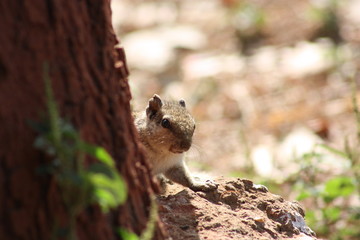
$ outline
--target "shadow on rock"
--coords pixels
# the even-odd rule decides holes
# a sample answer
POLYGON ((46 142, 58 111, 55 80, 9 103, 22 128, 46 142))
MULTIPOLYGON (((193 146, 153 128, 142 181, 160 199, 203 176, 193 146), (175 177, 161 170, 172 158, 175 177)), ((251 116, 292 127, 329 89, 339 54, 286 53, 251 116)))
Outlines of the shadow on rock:
POLYGON ((196 193, 189 189, 185 189, 173 195, 163 196, 158 196, 159 212, 161 219, 170 235, 174 239, 188 239, 195 240, 199 239, 197 227, 198 225, 198 214, 196 214, 196 208, 192 202, 197 197, 196 193))

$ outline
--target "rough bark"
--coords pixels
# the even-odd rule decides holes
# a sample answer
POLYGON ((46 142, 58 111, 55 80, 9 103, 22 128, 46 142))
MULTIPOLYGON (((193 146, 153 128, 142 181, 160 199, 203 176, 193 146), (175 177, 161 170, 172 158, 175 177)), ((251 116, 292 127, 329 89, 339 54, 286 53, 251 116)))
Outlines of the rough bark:
MULTIPOLYGON (((131 97, 126 77, 128 73, 126 68, 124 55, 121 49, 115 49, 116 40, 110 21, 110 2, 105 0, 70 1, 44 0, 31 1, 0 1, 0 122, 1 126, 0 135, 0 239, 51 239, 55 224, 62 224, 68 221, 58 187, 54 179, 49 175, 38 175, 35 170, 47 161, 46 155, 32 147, 37 133, 28 126, 27 120, 39 120, 41 113, 46 113, 42 66, 46 61, 49 65, 54 92, 62 116, 69 118, 76 127, 85 141, 105 147, 114 158, 121 173, 127 181, 130 190, 128 200, 125 205, 107 215, 102 214, 97 206, 87 208, 77 219, 77 234, 80 239, 116 239, 115 226, 122 226, 137 233, 143 230, 148 219, 148 209, 153 186, 143 155, 138 146, 132 120, 129 103, 131 97)), ((163 239, 165 234, 158 224, 155 239, 163 239)))

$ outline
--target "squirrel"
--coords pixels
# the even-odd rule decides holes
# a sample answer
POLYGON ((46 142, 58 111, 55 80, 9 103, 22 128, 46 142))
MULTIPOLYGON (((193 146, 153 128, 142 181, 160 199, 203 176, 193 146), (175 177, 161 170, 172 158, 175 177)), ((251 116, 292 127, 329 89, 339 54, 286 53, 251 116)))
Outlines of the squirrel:
POLYGON ((145 111, 134 113, 134 120, 136 128, 139 134, 140 140, 144 146, 146 156, 152 166, 152 173, 159 176, 161 180, 161 174, 165 175, 165 177, 184 186, 188 187, 194 191, 210 191, 215 189, 219 186, 211 180, 201 181, 194 178, 189 171, 187 166, 184 160, 186 151, 190 149, 195 128, 195 121, 188 111, 184 100, 174 101, 166 101, 161 99, 159 95, 155 94, 149 101, 145 111))

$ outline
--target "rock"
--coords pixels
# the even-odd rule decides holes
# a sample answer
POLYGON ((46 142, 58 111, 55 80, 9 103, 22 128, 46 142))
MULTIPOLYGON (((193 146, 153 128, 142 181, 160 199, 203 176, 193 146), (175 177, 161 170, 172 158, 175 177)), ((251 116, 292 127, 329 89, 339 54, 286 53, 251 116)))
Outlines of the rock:
POLYGON ((176 59, 177 53, 177 49, 183 49, 194 50, 202 48, 206 43, 206 39, 202 31, 192 26, 184 25, 174 25, 166 27, 156 27, 144 30, 139 30, 128 34, 122 38, 122 44, 126 49, 128 65, 151 72, 157 73, 165 71, 176 59))
POLYGON ((325 41, 316 43, 304 42, 297 43, 295 47, 282 49, 281 66, 284 75, 289 77, 298 78, 303 78, 310 75, 320 73, 326 71, 334 65, 334 59, 329 57, 329 53, 334 47, 331 42, 325 41))
POLYGON ((315 234, 306 224, 304 220, 304 211, 299 203, 286 201, 281 197, 268 192, 267 188, 263 186, 254 184, 252 181, 244 179, 228 179, 220 178, 215 181, 220 184, 218 189, 207 193, 200 192, 196 193, 189 189, 176 184, 168 186, 166 194, 158 197, 159 211, 160 217, 169 233, 172 239, 186 239, 190 240, 194 239, 316 239, 315 234))

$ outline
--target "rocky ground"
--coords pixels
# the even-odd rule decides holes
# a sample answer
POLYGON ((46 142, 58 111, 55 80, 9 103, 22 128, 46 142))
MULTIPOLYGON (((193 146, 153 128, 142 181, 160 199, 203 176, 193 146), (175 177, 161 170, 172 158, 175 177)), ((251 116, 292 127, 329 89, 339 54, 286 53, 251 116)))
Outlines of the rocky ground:
POLYGON ((218 190, 206 193, 200 192, 194 192, 177 184, 169 185, 166 194, 158 197, 159 210, 161 218, 172 239, 185 239, 189 240, 206 239, 215 239, 219 240, 234 239, 300 239, 305 240, 316 239, 315 234, 306 224, 304 220, 305 214, 304 210, 298 202, 294 202, 286 201, 283 197, 270 193, 267 188, 261 185, 256 185, 252 181, 244 179, 228 179, 220 178, 215 181, 219 184, 218 190))

